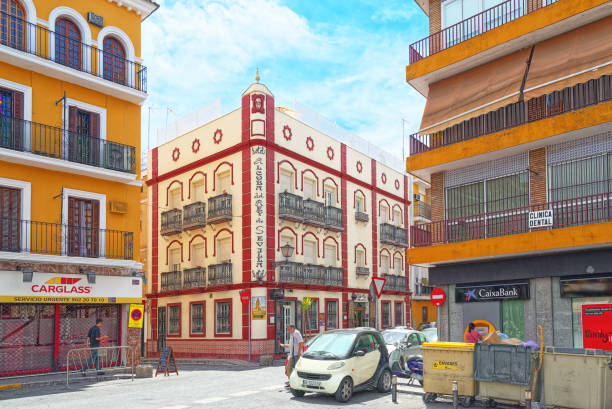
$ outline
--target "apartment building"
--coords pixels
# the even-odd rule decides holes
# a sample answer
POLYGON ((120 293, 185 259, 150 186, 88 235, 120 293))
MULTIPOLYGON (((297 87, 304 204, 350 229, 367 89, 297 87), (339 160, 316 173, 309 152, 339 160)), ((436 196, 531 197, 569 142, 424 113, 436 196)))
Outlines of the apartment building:
POLYGON ((147 352, 154 355, 165 345, 171 345, 176 355, 244 358, 283 353, 278 343, 288 341, 288 324, 295 324, 307 337, 331 329, 365 326, 391 327, 409 322, 408 275, 405 250, 408 246, 409 186, 407 176, 384 165, 300 121, 293 110, 275 106, 274 96, 265 85, 255 82, 242 95, 239 108, 152 150, 149 154, 147 189, 149 208, 148 226, 149 236, 147 299, 151 311, 147 335, 147 352), (370 294, 369 288, 373 275, 387 278, 383 294, 378 305, 370 294), (251 307, 240 302, 240 291, 250 291, 251 307))
POLYGON ((86 347, 86 334, 97 318, 103 318, 102 333, 109 337, 104 346, 132 346, 137 357, 141 330, 127 327, 129 303, 142 303, 142 269, 138 252, 138 218, 140 154, 140 106, 147 97, 147 71, 141 59, 141 22, 157 9, 157 4, 148 0, 111 1, 0 0, 0 345, 0 376, 64 370, 71 350, 86 347))
POLYGON ((429 284, 444 288, 448 301, 440 308, 440 335, 443 340, 461 341, 468 322, 483 319, 513 338, 536 340, 536 325, 543 325, 545 344, 568 347, 582 347, 581 307, 587 303, 612 303, 612 277, 609 262, 612 258, 611 174, 612 168, 612 43, 612 2, 600 0, 416 0, 431 22, 428 36, 410 45, 406 81, 428 99, 419 131, 411 136, 410 155, 406 161, 407 171, 431 183, 431 222, 412 227, 409 263, 429 268, 429 284))

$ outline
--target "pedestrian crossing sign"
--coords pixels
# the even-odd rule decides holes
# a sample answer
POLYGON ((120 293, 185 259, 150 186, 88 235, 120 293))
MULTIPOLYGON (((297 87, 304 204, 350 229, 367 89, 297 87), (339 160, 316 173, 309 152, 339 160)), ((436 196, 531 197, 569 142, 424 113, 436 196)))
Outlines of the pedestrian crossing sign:
POLYGON ((143 328, 144 305, 140 304, 130 304, 129 318, 128 327, 131 328, 143 328))

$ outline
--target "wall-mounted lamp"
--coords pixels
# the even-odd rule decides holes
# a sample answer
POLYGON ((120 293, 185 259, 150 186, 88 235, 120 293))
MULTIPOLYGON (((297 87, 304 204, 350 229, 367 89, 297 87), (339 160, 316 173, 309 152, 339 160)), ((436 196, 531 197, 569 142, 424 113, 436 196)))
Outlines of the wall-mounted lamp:
POLYGON ((89 284, 95 284, 96 282, 96 273, 93 271, 88 271, 86 272, 87 278, 87 280, 89 284))
POLYGON ((33 270, 28 268, 25 268, 21 270, 22 272, 22 278, 23 282, 32 282, 33 278, 33 270))

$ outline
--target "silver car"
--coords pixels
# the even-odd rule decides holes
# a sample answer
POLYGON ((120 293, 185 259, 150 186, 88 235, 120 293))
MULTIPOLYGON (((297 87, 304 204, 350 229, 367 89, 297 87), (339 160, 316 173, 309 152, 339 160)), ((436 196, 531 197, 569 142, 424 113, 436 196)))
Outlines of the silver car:
POLYGON ((424 334, 419 331, 406 329, 390 329, 382 331, 382 334, 390 354, 389 360, 392 371, 397 372, 403 372, 407 371, 407 367, 406 362, 410 360, 414 357, 418 357, 422 360, 421 344, 427 342, 424 334))

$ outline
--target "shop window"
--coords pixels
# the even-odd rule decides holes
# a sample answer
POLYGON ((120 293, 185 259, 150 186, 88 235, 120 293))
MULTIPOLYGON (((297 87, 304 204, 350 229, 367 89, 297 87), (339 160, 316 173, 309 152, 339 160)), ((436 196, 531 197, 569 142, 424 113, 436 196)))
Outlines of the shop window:
POLYGON ((205 309, 204 302, 201 303, 194 303, 190 305, 190 334, 195 335, 205 335, 205 309))
POLYGON ((319 308, 318 304, 318 300, 312 299, 311 304, 306 311, 306 318, 305 322, 306 324, 306 331, 311 332, 319 332, 318 320, 319 308))
POLYGON ((10 188, 0 186, 0 251, 20 251, 21 222, 20 220, 21 214, 21 190, 10 188))
POLYGON ((180 318, 181 306, 179 305, 168 305, 168 320, 167 335, 173 335, 180 336, 180 324, 181 316, 180 318))
POLYGON ((294 182, 294 173, 286 170, 280 170, 280 176, 279 174, 280 182, 280 192, 288 192, 292 193, 293 192, 294 182))
POLYGON ((525 335, 524 330, 525 326, 524 321, 524 300, 505 300, 501 302, 502 312, 502 331, 511 338, 525 339, 525 335))
POLYGON ((304 178, 303 181, 303 187, 304 199, 308 199, 315 200, 316 198, 316 193, 317 191, 316 184, 315 180, 304 178))
POLYGON ((404 325, 403 322, 403 303, 399 302, 401 303, 395 303, 395 325, 398 326, 404 325))
POLYGON ((583 348, 583 338, 582 315, 582 306, 586 304, 604 304, 608 303, 612 304, 612 295, 607 297, 580 297, 572 298, 572 316, 573 338, 573 344, 574 348, 583 348))
POLYGON ((326 301, 326 330, 333 329, 338 329, 338 301, 326 301))
POLYGON ((230 301, 219 301, 215 303, 215 334, 231 334, 231 305, 230 301))
POLYGON ((391 327, 391 303, 387 301, 383 301, 381 304, 382 314, 382 327, 384 328, 391 327))

